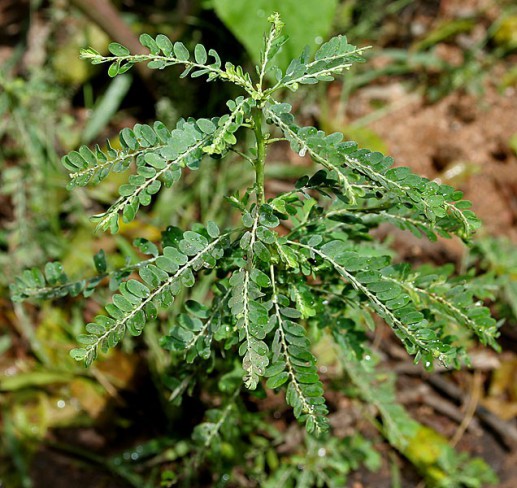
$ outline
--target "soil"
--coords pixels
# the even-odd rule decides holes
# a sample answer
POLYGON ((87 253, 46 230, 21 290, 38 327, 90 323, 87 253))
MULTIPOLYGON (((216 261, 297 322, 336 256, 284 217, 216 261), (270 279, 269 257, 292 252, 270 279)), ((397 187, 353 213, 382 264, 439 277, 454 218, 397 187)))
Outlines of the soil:
POLYGON ((456 92, 435 104, 428 105, 422 100, 416 100, 400 109, 389 112, 386 116, 370 125, 389 147, 389 151, 398 165, 412 167, 416 172, 432 179, 436 178, 445 183, 454 182, 473 203, 473 209, 482 220, 487 233, 491 235, 506 235, 517 243, 517 157, 509 147, 509 140, 517 131, 517 92, 512 88, 500 93, 489 86, 481 99, 456 92))

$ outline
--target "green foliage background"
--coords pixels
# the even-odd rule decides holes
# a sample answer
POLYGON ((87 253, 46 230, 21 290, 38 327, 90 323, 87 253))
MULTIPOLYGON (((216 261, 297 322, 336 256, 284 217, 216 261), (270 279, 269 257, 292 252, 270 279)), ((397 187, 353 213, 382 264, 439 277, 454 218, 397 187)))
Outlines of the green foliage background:
POLYGON ((338 0, 321 0, 316 6, 311 1, 283 0, 274 1, 268 0, 247 0, 236 2, 229 0, 214 0, 213 4, 217 14, 235 36, 246 49, 255 63, 259 63, 263 34, 268 28, 267 19, 271 12, 278 12, 285 24, 290 25, 288 39, 275 61, 281 67, 285 69, 291 60, 299 55, 306 45, 309 45, 312 51, 327 38, 331 30, 335 15, 338 0))

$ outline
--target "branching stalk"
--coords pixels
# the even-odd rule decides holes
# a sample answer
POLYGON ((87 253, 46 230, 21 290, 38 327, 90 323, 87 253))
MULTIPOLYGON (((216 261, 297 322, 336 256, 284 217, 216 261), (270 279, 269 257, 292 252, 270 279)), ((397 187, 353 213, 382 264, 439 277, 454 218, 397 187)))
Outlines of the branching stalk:
POLYGON ((265 200, 264 177, 264 173, 266 150, 266 140, 262 131, 262 112, 255 108, 253 111, 254 131, 257 148, 257 153, 255 161, 256 186, 257 204, 263 204, 265 200))

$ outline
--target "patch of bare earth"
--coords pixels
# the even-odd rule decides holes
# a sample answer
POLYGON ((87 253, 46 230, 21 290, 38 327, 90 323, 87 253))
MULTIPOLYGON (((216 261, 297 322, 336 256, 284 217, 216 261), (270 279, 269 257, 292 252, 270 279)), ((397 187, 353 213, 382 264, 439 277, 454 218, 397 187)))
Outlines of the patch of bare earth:
POLYGON ((491 234, 506 235, 517 243, 517 159, 508 146, 511 136, 517 133, 517 97, 514 89, 509 89, 504 93, 499 93, 494 89, 488 88, 483 98, 479 99, 455 92, 434 105, 426 105, 422 99, 415 99, 401 108, 388 112, 386 116, 369 125, 384 140, 397 165, 410 166, 418 173, 459 187, 473 204, 473 209, 483 221, 486 231, 491 234))

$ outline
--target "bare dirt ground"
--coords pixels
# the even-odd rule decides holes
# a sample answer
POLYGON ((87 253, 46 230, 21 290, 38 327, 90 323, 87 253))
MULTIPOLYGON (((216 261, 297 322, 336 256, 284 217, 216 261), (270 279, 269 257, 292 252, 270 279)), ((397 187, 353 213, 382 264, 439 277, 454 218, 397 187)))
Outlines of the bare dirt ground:
POLYGON ((416 100, 400 109, 394 110, 381 119, 371 124, 371 128, 387 143, 391 154, 399 165, 410 166, 419 174, 453 183, 465 192, 465 196, 473 202, 473 209, 483 221, 487 233, 508 235, 517 243, 517 158, 508 145, 511 136, 517 133, 517 92, 511 87, 501 94, 490 87, 481 99, 455 92, 436 104, 426 106, 422 100, 416 100))

